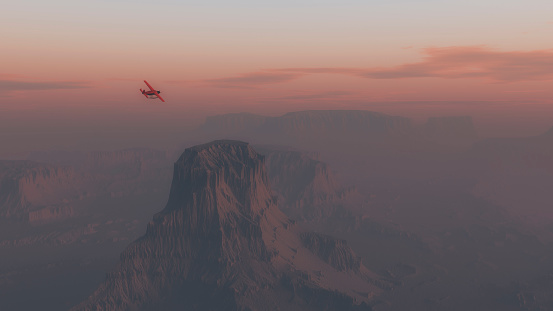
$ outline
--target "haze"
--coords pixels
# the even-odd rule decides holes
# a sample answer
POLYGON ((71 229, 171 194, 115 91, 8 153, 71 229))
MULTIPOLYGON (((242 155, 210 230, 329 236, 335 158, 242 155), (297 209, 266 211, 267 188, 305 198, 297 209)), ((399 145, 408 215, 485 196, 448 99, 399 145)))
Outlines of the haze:
POLYGON ((44 142, 69 149, 82 148, 77 137, 53 136, 46 133, 89 133, 125 145, 148 136, 143 132, 162 132, 154 140, 186 125, 199 125, 205 116, 220 113, 249 111, 269 115, 308 109, 361 109, 419 118, 442 115, 472 115, 482 136, 521 136, 537 134, 550 127, 553 52, 549 43, 553 22, 549 13, 553 8, 551 1, 322 1, 281 1, 277 3, 246 1, 228 3, 221 1, 54 1, 13 1, 3 5, 7 14, 0 22, 0 36, 4 42, 0 57, 4 59, 0 74, 1 144, 12 151, 28 151, 34 147, 21 141, 44 142), (170 103, 164 106, 145 101, 137 91, 145 78, 162 90, 170 103))
POLYGON ((455 0, 237 1, 22 1, 4 3, 0 29, 0 254, 0 310, 321 310, 392 311, 415 310, 549 310, 553 302, 553 211, 553 43, 553 2, 544 0, 464 1, 455 0), (160 90, 166 102, 143 97, 144 79, 160 90))

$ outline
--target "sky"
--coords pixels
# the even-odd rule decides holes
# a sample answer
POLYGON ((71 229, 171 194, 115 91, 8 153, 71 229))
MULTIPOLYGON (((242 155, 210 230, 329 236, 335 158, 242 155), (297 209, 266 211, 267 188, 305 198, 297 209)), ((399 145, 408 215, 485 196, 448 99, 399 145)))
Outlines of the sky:
POLYGON ((430 116, 453 115, 472 115, 482 136, 515 136, 536 135, 553 126, 553 14, 553 1, 537 0, 419 0, 407 0, 231 1, 123 0, 109 1, 23 0, 3 3, 3 16, 0 20, 0 93, 0 144, 14 151, 49 147, 80 148, 90 143, 91 137, 98 137, 94 147, 129 147, 141 143, 140 137, 158 141, 163 137, 200 124, 207 115, 245 111, 269 115, 308 109, 363 109, 410 117, 421 121, 430 116), (166 104, 144 98, 138 91, 144 79, 162 91, 166 104))

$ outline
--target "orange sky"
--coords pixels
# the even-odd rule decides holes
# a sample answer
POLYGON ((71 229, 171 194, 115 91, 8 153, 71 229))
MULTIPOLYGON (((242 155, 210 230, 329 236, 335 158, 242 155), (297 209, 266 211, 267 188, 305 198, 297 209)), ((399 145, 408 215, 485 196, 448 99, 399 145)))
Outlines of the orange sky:
POLYGON ((484 135, 533 135, 553 126, 552 90, 553 70, 553 46, 550 39, 553 32, 553 1, 480 0, 362 1, 282 1, 277 4, 242 0, 230 4, 220 1, 79 1, 57 0, 46 2, 27 0, 6 4, 0 26, 1 49, 0 90, 4 95, 0 100, 0 138, 16 140, 10 132, 48 131, 58 127, 62 131, 97 130, 103 126, 108 128, 153 130, 160 128, 199 124, 207 114, 247 111, 266 114, 275 114, 304 109, 367 109, 423 119, 435 115, 473 115, 484 135), (168 104, 145 99, 138 91, 144 78, 161 90, 168 104))

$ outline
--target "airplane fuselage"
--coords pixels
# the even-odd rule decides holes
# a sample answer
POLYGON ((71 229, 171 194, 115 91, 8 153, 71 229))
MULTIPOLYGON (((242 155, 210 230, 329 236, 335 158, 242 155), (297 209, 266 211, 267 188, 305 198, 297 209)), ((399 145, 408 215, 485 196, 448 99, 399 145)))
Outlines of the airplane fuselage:
POLYGON ((156 95, 162 92, 158 91, 144 91, 141 93, 148 95, 156 95))

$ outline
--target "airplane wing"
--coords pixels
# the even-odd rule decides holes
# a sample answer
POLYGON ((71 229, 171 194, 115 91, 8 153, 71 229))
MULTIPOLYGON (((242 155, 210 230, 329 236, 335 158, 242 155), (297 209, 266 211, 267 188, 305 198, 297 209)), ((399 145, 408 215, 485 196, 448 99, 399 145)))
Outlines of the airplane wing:
POLYGON ((163 102, 165 102, 165 100, 161 97, 159 93, 157 94, 156 94, 159 99, 163 102))
POLYGON ((150 88, 150 90, 155 92, 154 88, 145 80, 144 79, 145 84, 150 88))

